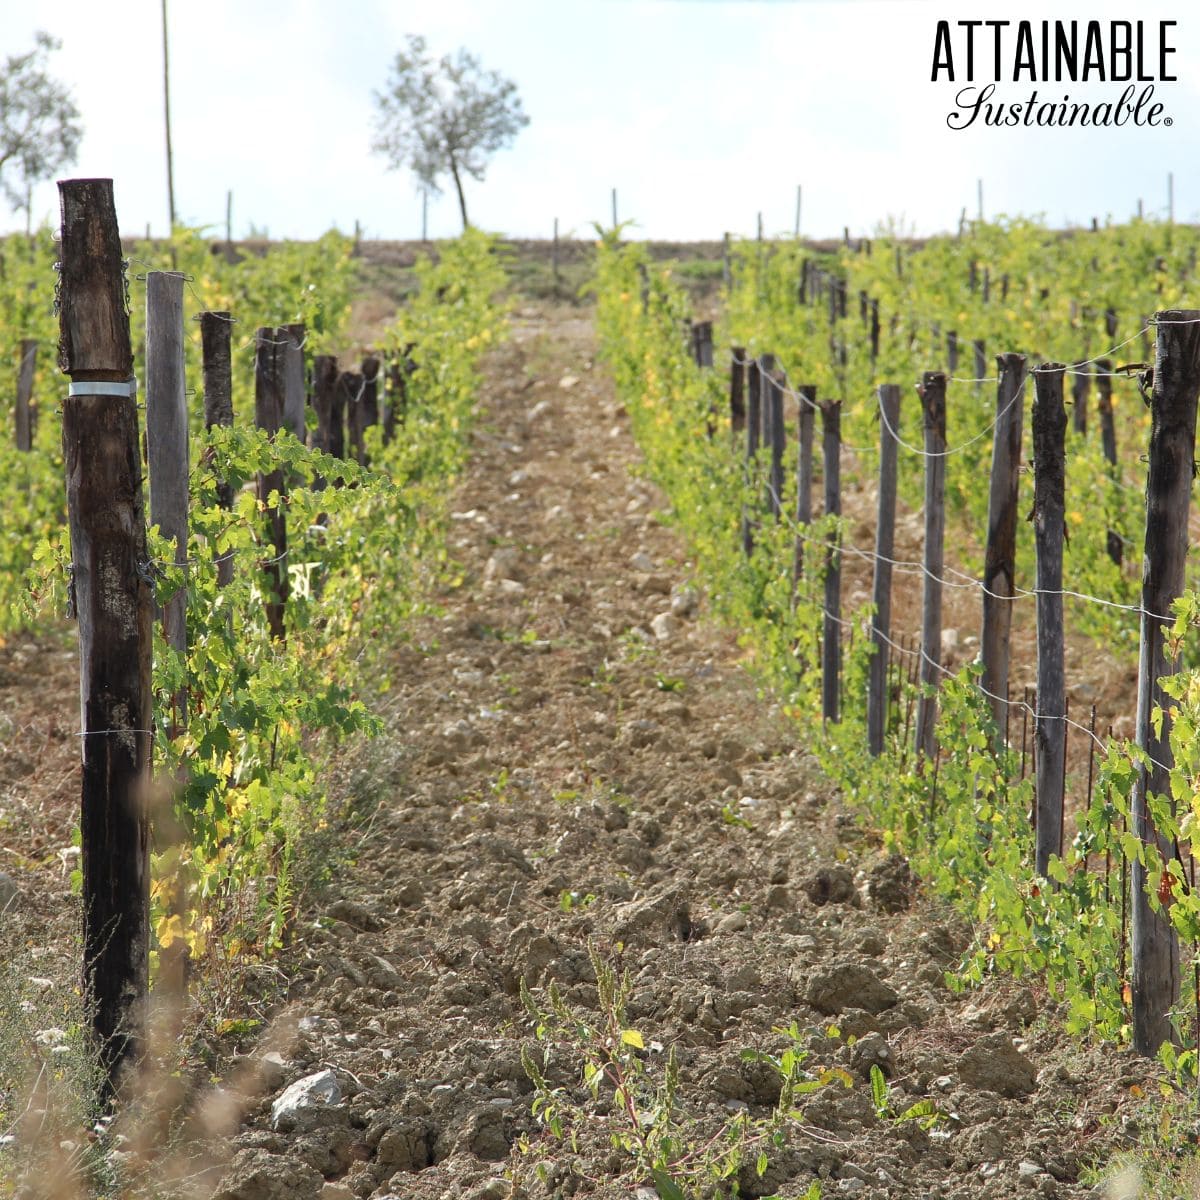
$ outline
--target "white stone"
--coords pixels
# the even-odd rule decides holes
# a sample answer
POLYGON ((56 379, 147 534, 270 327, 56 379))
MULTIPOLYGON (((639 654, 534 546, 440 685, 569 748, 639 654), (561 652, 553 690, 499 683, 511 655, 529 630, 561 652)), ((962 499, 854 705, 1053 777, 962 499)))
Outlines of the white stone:
POLYGON ((339 1103, 341 1096, 341 1089, 334 1072, 328 1069, 305 1077, 291 1084, 272 1104, 271 1115, 272 1128, 278 1130, 282 1121, 294 1116, 300 1109, 339 1103))
POLYGON ((656 639, 663 641, 669 640, 678 632, 679 626, 678 619, 668 612, 657 615, 651 620, 651 629, 656 639))

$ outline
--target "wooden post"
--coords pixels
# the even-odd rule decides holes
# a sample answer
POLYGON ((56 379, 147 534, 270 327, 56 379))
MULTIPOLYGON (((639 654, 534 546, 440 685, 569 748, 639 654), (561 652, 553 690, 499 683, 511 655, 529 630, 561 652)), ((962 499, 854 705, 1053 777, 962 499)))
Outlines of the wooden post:
POLYGON ((746 351, 744 347, 736 346, 731 350, 730 401, 731 432, 735 435, 745 429, 746 419, 745 394, 746 366, 746 351))
MULTIPOLYGON (((1133 832, 1149 850, 1151 864, 1160 856, 1164 864, 1176 855, 1171 841, 1157 831, 1148 804, 1149 795, 1170 796, 1172 704, 1157 681, 1179 670, 1179 661, 1168 657, 1164 638, 1170 627, 1172 604, 1184 589, 1200 372, 1200 310, 1170 310, 1156 313, 1156 347, 1146 499, 1146 529, 1135 738, 1152 765, 1137 767, 1131 805, 1133 832)), ((1178 940, 1165 907, 1154 911, 1146 889, 1147 868, 1136 858, 1132 864, 1132 988, 1134 1049, 1141 1055, 1154 1056, 1163 1041, 1176 1040, 1168 1015, 1178 996, 1180 977, 1178 940)))
POLYGON ((306 340, 306 331, 304 323, 293 323, 280 327, 280 336, 284 344, 281 348, 283 362, 284 388, 282 427, 288 429, 302 444, 306 439, 305 414, 307 396, 306 391, 304 345, 306 340))
POLYGON ((15 410, 15 446, 19 452, 28 452, 32 450, 35 422, 35 412, 32 401, 38 343, 36 339, 22 339, 20 345, 15 410))
POLYGON ((1090 362, 1075 362, 1072 386, 1073 414, 1072 427, 1080 435, 1086 435, 1087 423, 1087 406, 1091 382, 1090 362))
POLYGON ((363 376, 357 372, 343 372, 340 377, 339 390, 342 394, 346 423, 346 432, 351 452, 350 457, 362 466, 366 457, 363 439, 362 410, 361 405, 363 393, 363 376))
POLYGON ((559 296, 560 286, 559 249, 559 218, 555 217, 553 223, 552 260, 552 271, 553 295, 556 300, 559 296))
POLYGON ((870 358, 873 365, 878 359, 880 344, 880 334, 879 303, 877 299, 871 299, 869 305, 869 332, 870 358))
POLYGON ((957 372, 959 355, 958 335, 954 329, 947 332, 946 348, 948 375, 953 376, 957 372))
POLYGON ((110 1095, 122 1068, 139 1054, 148 969, 149 911, 148 820, 145 805, 151 742, 151 663, 153 600, 143 507, 136 398, 131 393, 132 356, 120 241, 111 179, 60 181, 61 225, 60 368, 71 377, 70 393, 63 403, 63 446, 80 660, 82 780, 81 840, 83 885, 83 995, 110 1095))
POLYGON ((897 485, 897 463, 898 445, 893 432, 899 428, 900 388, 893 384, 884 384, 879 387, 878 398, 882 417, 880 429, 880 466, 873 580, 873 597, 872 638, 875 650, 869 665, 867 711, 868 750, 876 757, 883 752, 887 707, 887 686, 886 671, 889 645, 892 566, 897 485))
MULTIPOLYGON (((824 598, 822 675, 822 702, 823 718, 828 721, 839 721, 841 656, 840 635, 840 536, 832 529, 828 534, 831 544, 827 550, 824 598)), ((823 455, 825 515, 840 516, 840 416, 841 402, 826 400, 821 405, 823 424, 823 455)))
POLYGON ((703 368, 712 368, 714 364, 713 337, 713 325, 711 321, 697 322, 694 327, 695 333, 695 348, 697 365, 703 368))
POLYGON ((761 360, 764 389, 762 399, 764 411, 770 414, 766 425, 769 430, 770 461, 767 494, 767 509, 776 520, 780 520, 783 489, 783 458, 786 440, 783 412, 784 393, 782 384, 776 373, 774 355, 763 355, 761 360))
POLYGON ((817 408, 817 385, 803 384, 798 387, 797 439, 798 443, 796 519, 798 527, 795 540, 793 560, 793 595, 798 587, 803 570, 804 552, 804 540, 812 521, 814 419, 817 408))
MULTIPOLYGON (((231 427, 233 423, 231 379, 231 315, 225 311, 207 311, 199 314, 202 344, 202 363, 205 421, 206 430, 217 426, 231 427)), ((233 579, 233 552, 228 551, 217 558, 217 580, 220 587, 227 586, 233 579)), ((233 485, 219 479, 217 486, 218 503, 223 509, 231 510, 234 497, 233 485)))
POLYGON ((1064 365, 1051 362, 1034 369, 1035 397, 1032 413, 1032 426, 1035 475, 1034 523, 1036 554, 1037 657, 1037 691, 1035 733, 1037 763, 1035 869, 1040 876, 1047 878, 1051 856, 1061 853, 1063 818, 1061 803, 1065 781, 1066 721, 1066 697, 1064 675, 1063 580, 1063 545, 1065 529, 1065 440, 1066 418, 1063 396, 1064 365))
POLYGON ((350 383, 352 377, 349 373, 338 371, 332 395, 333 399, 329 416, 329 438, 328 453, 340 459, 347 458, 347 450, 349 426, 352 418, 349 409, 354 396, 354 391, 350 383))
MULTIPOLYGON (((189 476, 188 421, 185 385, 183 305, 184 277, 176 272, 149 271, 146 278, 146 419, 151 525, 157 525, 162 535, 174 543, 174 563, 186 566, 188 550, 188 480, 189 476)), ((163 605, 162 622, 165 641, 180 655, 186 654, 186 590, 181 589, 163 605)), ((182 691, 173 698, 175 726, 186 725, 185 696, 182 691)))
POLYGON ((1025 385, 1025 357, 1017 353, 998 355, 997 415, 994 430, 983 585, 981 651, 983 670, 981 682, 992 710, 997 744, 1004 728, 1004 698, 1007 694, 1012 600, 1014 589, 1016 531, 1025 385))
MULTIPOLYGON (((282 509, 270 499, 273 492, 282 498, 286 493, 284 474, 280 468, 257 475, 257 496, 266 513, 268 557, 261 564, 271 595, 264 606, 272 638, 283 641, 285 635, 284 616, 289 587, 287 564, 286 520, 282 509)), ((281 427, 284 414, 287 336, 285 328, 260 327, 256 335, 255 380, 255 425, 267 432, 272 440, 281 427)))
MULTIPOLYGON (((1112 407, 1112 362, 1106 358, 1096 361, 1097 410, 1100 423, 1103 452, 1113 478, 1118 478, 1119 474, 1115 428, 1112 407)), ((1107 551, 1112 561, 1119 567, 1123 564, 1123 543, 1119 533, 1111 529, 1107 531, 1107 551)))
POLYGON ((378 395, 380 368, 380 360, 374 356, 365 356, 361 362, 362 382, 362 392, 359 404, 359 440, 362 446, 361 466, 369 465, 369 455, 365 447, 365 433, 366 429, 379 423, 379 412, 378 395))
POLYGON ((316 414, 318 423, 313 442, 315 448, 327 454, 333 454, 335 413, 335 406, 339 407, 337 422, 340 427, 340 398, 338 394, 338 369, 336 357, 329 355, 315 355, 313 361, 313 386, 312 405, 316 414))
MULTIPOLYGON (((746 428, 746 477, 749 494, 753 494, 753 486, 755 478, 755 467, 761 429, 761 404, 759 363, 752 359, 747 365, 747 392, 748 398, 746 428)), ((743 510, 742 523, 742 543, 744 553, 748 556, 752 553, 754 545, 754 521, 747 505, 743 510)))
MULTIPOLYGON (((977 339, 972 342, 974 361, 974 378, 979 382, 986 377, 987 363, 985 340, 977 339)), ((975 387, 977 392, 982 390, 982 383, 976 382, 975 387)))
POLYGON ((940 681, 941 669, 942 597, 945 522, 944 495, 946 436, 945 374, 938 372, 925 372, 919 389, 924 417, 925 489, 925 537, 921 650, 919 678, 923 686, 918 702, 915 730, 915 748, 918 756, 934 758, 937 700, 934 692, 940 681))

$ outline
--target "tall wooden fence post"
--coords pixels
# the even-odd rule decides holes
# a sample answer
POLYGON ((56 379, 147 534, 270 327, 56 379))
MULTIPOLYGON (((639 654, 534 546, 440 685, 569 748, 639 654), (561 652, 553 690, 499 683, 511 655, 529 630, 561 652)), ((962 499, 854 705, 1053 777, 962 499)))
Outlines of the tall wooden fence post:
POLYGON ((804 545, 812 519, 814 420, 817 409, 817 385, 803 384, 798 387, 797 438, 798 442, 796 520, 797 526, 793 557, 793 598, 796 594, 803 571, 804 545))
MULTIPOLYGON (((1112 377, 1113 365, 1110 360, 1102 359, 1096 362, 1097 412, 1100 424, 1103 454, 1109 466, 1111 477, 1116 481, 1120 476, 1112 402, 1112 377)), ((1123 564, 1124 546, 1120 534, 1115 530, 1109 529, 1106 536, 1106 546, 1110 559, 1119 567, 1123 564)))
MULTIPOLYGON (((258 499, 265 509, 268 557, 261 564, 271 595, 265 606, 267 620, 273 639, 283 640, 285 636, 284 616, 289 587, 287 552, 286 518, 281 507, 271 502, 272 493, 282 498, 287 490, 283 471, 278 468, 271 471, 258 473, 256 481, 258 499)), ((291 339, 284 328, 261 327, 257 330, 255 365, 255 425, 268 433, 273 441, 283 422, 286 380, 286 348, 291 339)))
POLYGON ((284 391, 282 420, 281 425, 303 443, 306 439, 305 411, 306 407, 306 387, 304 347, 306 340, 306 326, 302 323, 292 323, 280 327, 279 336, 283 344, 280 348, 283 360, 284 391))
MULTIPOLYGON (((233 423, 231 350, 231 314, 226 311, 206 311, 199 314, 202 348, 202 372, 204 399, 205 427, 211 429, 218 426, 231 427, 233 423)), ((231 549, 217 557, 217 580, 219 588, 226 586, 233 580, 233 553, 231 549)), ((219 506, 227 510, 233 509, 234 487, 224 479, 218 479, 216 490, 219 506)))
POLYGON ((1066 702, 1064 672, 1063 583, 1063 544, 1065 528, 1065 443, 1066 415, 1063 395, 1064 365, 1052 363, 1034 369, 1035 395, 1032 418, 1035 483, 1034 521, 1036 550, 1037 678, 1035 730, 1036 754, 1036 835, 1035 864, 1038 875, 1047 878, 1051 855, 1061 854, 1063 821, 1062 800, 1065 782, 1066 702))
POLYGON ((786 441, 786 433, 783 422, 783 388, 777 376, 774 355, 764 354, 760 360, 761 384, 761 403, 764 421, 764 440, 769 450, 769 460, 766 493, 766 509, 777 521, 781 514, 781 501, 783 490, 783 457, 786 441))
POLYGON ((374 356, 365 356, 361 364, 361 395, 359 403, 359 441, 362 448, 360 462, 364 466, 368 466, 370 461, 365 442, 366 429, 379 424, 379 405, 378 401, 380 372, 380 360, 374 356))
POLYGON ((997 415, 994 427, 982 604, 981 656, 983 669, 981 682, 993 714, 997 746, 1003 739, 1008 680, 1012 598, 1015 593, 1015 551, 1025 383, 1025 356, 1008 352, 998 357, 997 415))
POLYGON ((894 432, 899 428, 900 388, 892 383, 879 386, 878 400, 882 417, 880 431, 880 463, 873 585, 872 639, 875 647, 868 671, 867 725, 869 753, 878 756, 883 752, 887 712, 887 667, 890 630, 892 567, 897 486, 897 464, 898 446, 894 432))
MULTIPOLYGON (((840 615, 840 537, 837 531, 830 530, 825 573, 822 665, 822 711, 824 720, 837 722, 840 718, 841 626, 840 615)), ((840 420, 841 402, 828 400, 821 404, 823 423, 823 455, 825 516, 841 515, 840 480, 840 420)))
POLYGON ((136 402, 130 382, 133 364, 120 240, 111 179, 61 180, 61 283, 59 364, 72 381, 63 406, 63 446, 80 661, 82 736, 83 995, 111 1095, 123 1066, 139 1054, 148 971, 149 913, 148 821, 145 804, 151 741, 152 576, 147 554, 136 402))
POLYGON ((357 372, 343 372, 340 377, 339 385, 346 422, 346 437, 351 449, 350 458, 362 466, 365 456, 362 419, 363 415, 361 404, 363 393, 363 376, 357 372))
MULTIPOLYGON (((1197 398, 1200 393, 1200 310, 1167 310, 1155 315, 1157 331, 1146 498, 1146 529, 1135 738, 1150 760, 1150 766, 1139 766, 1135 777, 1131 813, 1134 833, 1152 855, 1170 861, 1175 847, 1155 827, 1148 796, 1169 796, 1171 704, 1157 681, 1179 669, 1178 660, 1168 659, 1165 638, 1171 622, 1171 606, 1184 588, 1189 514, 1194 467, 1197 398), (1155 709, 1161 713, 1161 724, 1155 720, 1155 709)), ((1162 1043, 1175 1037, 1168 1014, 1178 996, 1180 977, 1178 940, 1166 908, 1153 909, 1146 888, 1147 868, 1135 858, 1131 874, 1133 1048, 1142 1055, 1154 1056, 1162 1043)))
MULTIPOLYGON (((756 462, 761 430, 761 397, 759 364, 757 360, 750 360, 746 366, 747 392, 746 446, 745 447, 747 494, 752 496, 756 477, 756 462)), ((747 558, 752 553, 754 545, 754 518, 748 500, 743 509, 742 524, 742 547, 747 558)))
POLYGON ((935 731, 938 707, 935 692, 941 677, 942 586, 945 523, 944 492, 946 439, 946 375, 939 372, 925 372, 919 389, 924 417, 925 485, 925 540, 923 570, 923 596, 919 678, 923 687, 918 702, 915 729, 915 747, 918 755, 933 758, 935 753, 935 731))
POLYGON ((734 436, 744 430, 746 421, 745 392, 745 366, 746 352, 744 347, 736 346, 731 350, 730 383, 730 409, 731 431, 734 436))
POLYGON ((314 447, 325 453, 333 455, 334 431, 334 410, 337 397, 339 377, 337 359, 330 355, 316 355, 313 360, 313 384, 312 405, 317 418, 317 429, 314 435, 314 447))
MULTIPOLYGON (((151 525, 157 525, 162 535, 174 543, 174 563, 186 567, 188 550, 188 480, 189 474, 188 417, 185 387, 184 340, 184 277, 176 272, 150 271, 146 277, 146 419, 151 525)), ((181 589, 163 605, 162 622, 165 642, 180 655, 186 654, 186 589, 181 589)), ((186 725, 186 698, 182 692, 172 698, 175 726, 186 725)))
POLYGON ((19 452, 28 452, 32 450, 35 421, 35 413, 32 400, 37 355, 39 342, 34 339, 22 339, 20 344, 15 405, 15 446, 19 452))
POLYGON ((1081 435, 1086 435, 1087 425, 1087 409, 1092 375, 1089 369, 1091 364, 1085 360, 1074 364, 1072 389, 1073 411, 1072 428, 1081 435))

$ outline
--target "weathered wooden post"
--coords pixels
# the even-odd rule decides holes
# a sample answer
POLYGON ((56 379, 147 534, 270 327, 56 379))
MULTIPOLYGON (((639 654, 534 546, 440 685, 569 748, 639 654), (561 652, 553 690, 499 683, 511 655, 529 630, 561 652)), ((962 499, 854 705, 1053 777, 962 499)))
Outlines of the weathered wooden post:
POLYGON ((363 437, 363 414, 361 404, 364 390, 363 377, 360 372, 343 372, 340 378, 339 389, 342 395, 346 421, 347 438, 351 448, 351 459, 361 465, 365 465, 366 452, 363 437))
POLYGON ((1086 435, 1087 423, 1087 408, 1091 382, 1090 362, 1085 361, 1074 363, 1072 389, 1073 411, 1072 427, 1079 435, 1086 435))
MULTIPOLYGON (((1103 453, 1110 470, 1110 474, 1114 480, 1119 478, 1116 438, 1112 406, 1112 361, 1105 359, 1096 361, 1097 411, 1100 423, 1103 453)), ((1106 547, 1111 560, 1119 567, 1123 564, 1123 543, 1119 532, 1109 529, 1106 538, 1106 547)))
POLYGON ((793 558, 793 595, 795 595, 803 572, 804 544, 812 518, 813 464, 814 422, 817 409, 817 386, 810 384, 801 384, 798 389, 797 439, 798 443, 796 516, 797 526, 793 558))
POLYGON ((998 357, 997 415, 994 427, 982 607, 981 657, 983 668, 981 682, 993 714, 998 745, 1006 725, 1004 708, 1008 684, 1012 597, 1015 593, 1015 550, 1025 382, 1025 356, 1008 352, 998 357))
POLYGON ((770 453, 766 495, 766 506, 768 511, 777 521, 780 517, 783 488, 783 457, 786 440, 783 415, 783 388, 776 374, 775 359, 773 355, 763 354, 760 360, 761 382, 761 404, 763 409, 765 434, 770 453))
POLYGON ((692 327, 693 337, 694 358, 697 365, 702 368, 711 368, 714 362, 713 349, 713 327, 711 321, 694 322, 692 327))
MULTIPOLYGON (((1160 857, 1164 864, 1176 855, 1172 841, 1157 830, 1148 803, 1149 796, 1170 797, 1172 704, 1157 681, 1179 670, 1179 660, 1168 658, 1165 639, 1171 623, 1171 607, 1184 589, 1200 372, 1200 310, 1168 310, 1155 314, 1157 330, 1146 499, 1145 553, 1141 605, 1141 629, 1135 735, 1138 747, 1149 757, 1149 765, 1138 765, 1130 808, 1134 833, 1146 847, 1152 864, 1160 857)), ((1178 997, 1180 978, 1178 939, 1165 906, 1154 908, 1147 892, 1147 867, 1138 859, 1132 861, 1132 993, 1134 1050, 1152 1058, 1164 1041, 1176 1039, 1169 1014, 1178 997)))
POLYGON ((1035 735, 1037 761, 1035 870, 1046 879, 1051 856, 1061 853, 1063 818, 1061 801, 1065 781, 1066 709, 1062 581, 1065 522, 1065 440, 1066 418, 1063 396, 1064 365, 1051 362, 1034 369, 1035 397, 1032 413, 1032 424, 1035 479, 1034 523, 1036 554, 1037 660, 1037 688, 1035 735))
POLYGON ((957 372, 959 356, 959 345, 957 331, 951 330, 947 332, 946 345, 948 375, 953 376, 957 372))
POLYGON ((282 427, 288 429, 302 444, 306 439, 305 414, 307 396, 306 389, 304 346, 306 339, 306 329, 304 323, 292 323, 280 327, 280 337, 284 344, 281 348, 283 361, 284 389, 282 427))
MULTIPOLYGON (((271 500, 273 494, 280 498, 286 495, 286 484, 282 468, 257 474, 257 496, 265 511, 269 556, 261 563, 270 595, 265 605, 267 621, 273 638, 283 640, 285 636, 284 614, 289 590, 286 519, 282 508, 271 500)), ((255 425, 269 434, 271 441, 282 426, 284 411, 287 343, 291 340, 282 328, 260 327, 256 335, 255 378, 255 425)))
MULTIPOLYGON (((835 529, 828 532, 830 544, 827 550, 825 580, 822 661, 822 708, 824 720, 837 722, 840 718, 841 625, 840 616, 840 535, 835 529)), ((841 513, 840 484, 840 401, 825 400, 821 405, 823 421, 823 456, 825 515, 838 517, 841 513)))
MULTIPOLYGON (((207 311, 199 314, 202 346, 202 371, 206 430, 218 426, 231 427, 233 423, 231 352, 231 314, 226 311, 207 311)), ((220 587, 227 586, 233 579, 233 553, 231 549, 217 558, 217 580, 220 587)), ((234 487, 224 479, 217 482, 218 505, 227 510, 233 507, 234 487)))
POLYGON ((977 392, 982 390, 982 381, 985 377, 987 368, 986 345, 984 340, 977 339, 972 341, 974 376, 976 381, 975 386, 977 392))
POLYGON ((59 365, 72 380, 63 407, 63 446, 80 660, 82 777, 81 841, 83 885, 83 995, 110 1094, 114 1092, 121 1069, 139 1055, 148 969, 149 913, 148 821, 146 803, 151 737, 152 573, 147 553, 136 403, 131 378, 133 364, 121 245, 110 179, 60 181, 59 186, 62 221, 59 365))
MULTIPOLYGON (((188 481, 189 477, 188 418, 185 387, 183 303, 184 277, 176 272, 150 271, 146 277, 146 419, 151 525, 157 525, 162 535, 174 543, 173 555, 176 565, 186 566, 188 550, 188 481)), ((181 589, 163 604, 162 621, 165 642, 181 655, 186 654, 186 589, 181 589)), ((181 692, 172 698, 175 726, 186 725, 186 696, 181 692)))
MULTIPOLYGON (((760 374, 758 360, 751 360, 747 365, 747 398, 746 441, 745 454, 748 495, 752 495, 755 478, 755 468, 761 430, 761 413, 760 374)), ((754 521, 748 501, 743 509, 742 524, 742 539, 743 551, 747 557, 752 553, 754 545, 754 521)))
POLYGON ((890 638, 890 614, 894 529, 897 489, 897 461, 898 447, 894 431, 899 429, 900 388, 892 383, 879 386, 878 400, 882 417, 880 431, 880 462, 873 584, 872 638, 875 648, 868 671, 867 725, 869 753, 877 756, 883 752, 887 710, 887 688, 886 671, 890 638))
POLYGON ((915 748, 918 756, 933 758, 935 753, 935 734, 938 706, 935 692, 941 677, 942 594, 945 520, 944 495, 946 436, 945 375, 940 372, 925 372, 919 389, 924 417, 925 491, 925 539, 923 569, 923 596, 919 680, 923 686, 918 702, 915 729, 915 748))
POLYGON ((379 424, 379 414, 378 391, 380 372, 380 360, 374 356, 364 356, 361 365, 361 373, 362 381, 359 405, 359 440, 362 446, 361 465, 368 466, 370 460, 365 445, 365 429, 379 424))
POLYGON ((35 412, 32 401, 38 343, 36 339, 22 339, 20 343, 15 409, 15 446, 19 452, 28 452, 32 450, 35 421, 35 412))
POLYGON ((731 431, 735 436, 745 428, 746 418, 745 395, 745 372, 746 352, 744 347, 734 346, 731 351, 730 402, 731 431))
POLYGON ((332 454, 335 398, 338 390, 339 375, 336 357, 329 355, 316 355, 313 360, 312 405, 317 418, 317 429, 314 435, 314 447, 325 453, 332 454))

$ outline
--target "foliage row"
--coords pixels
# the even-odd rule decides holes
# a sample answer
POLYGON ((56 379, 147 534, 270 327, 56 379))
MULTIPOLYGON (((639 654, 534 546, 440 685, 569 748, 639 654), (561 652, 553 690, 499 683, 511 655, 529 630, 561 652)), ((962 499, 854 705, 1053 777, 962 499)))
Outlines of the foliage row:
MULTIPOLYGON (((682 291, 635 246, 623 246, 610 234, 598 249, 598 319, 604 350, 652 475, 667 494, 718 612, 734 626, 797 722, 797 741, 810 746, 831 778, 881 828, 887 846, 906 853, 931 890, 959 904, 977 928, 977 940, 951 981, 964 986, 992 971, 1041 972, 1075 1032, 1126 1040, 1129 960, 1123 947, 1125 882, 1132 858, 1143 858, 1153 906, 1166 906, 1181 938, 1195 946, 1200 905, 1184 869, 1200 804, 1200 759, 1193 734, 1200 725, 1200 674, 1190 669, 1169 684, 1174 703, 1172 796, 1151 798, 1160 828, 1181 855, 1168 863, 1129 832, 1129 803, 1139 752, 1127 742, 1109 742, 1075 837, 1041 880, 1033 872, 1032 785, 1010 749, 996 754, 992 714, 977 686, 977 665, 967 666, 939 689, 938 759, 916 761, 906 730, 893 720, 884 755, 874 760, 866 752, 865 682, 869 657, 869 604, 842 614, 860 634, 846 650, 841 721, 821 722, 819 671, 825 545, 836 536, 851 541, 847 520, 825 517, 803 528, 785 510, 778 522, 762 517, 763 463, 747 464, 730 439, 726 374, 696 367, 687 337, 688 305, 682 291), (755 551, 743 554, 741 532, 750 519, 755 551), (796 542, 803 548, 803 570, 793 575, 796 542)), ((831 321, 828 308, 799 304, 804 253, 797 247, 746 247, 736 256, 723 342, 778 355, 795 385, 814 382, 823 398, 841 399, 851 486, 871 487, 877 461, 874 387, 883 382, 914 383, 922 370, 943 368, 944 331, 957 326, 965 338, 981 337, 996 351, 1025 347, 1031 367, 1044 356, 1075 362, 1114 345, 1102 314, 1120 298, 1141 331, 1144 313, 1180 302, 1184 277, 1195 264, 1195 235, 1141 225, 1070 239, 1023 224, 975 230, 975 241, 939 240, 920 250, 876 241, 872 254, 849 252, 813 265, 882 300, 880 354, 872 362, 856 301, 831 321), (997 280, 1007 274, 1008 307, 993 310, 997 280), (977 292, 986 265, 994 298, 984 303, 977 292), (1144 254, 1164 264, 1144 275, 1144 254)), ((1140 504, 1119 498, 1093 439, 1072 434, 1067 490, 1073 566, 1064 586, 1136 603, 1136 582, 1106 557, 1104 531, 1124 521, 1128 560, 1140 560, 1140 504)), ((979 451, 947 458, 948 534, 961 568, 977 576, 980 532, 985 526, 993 383, 985 402, 963 384, 950 383, 950 447, 976 436, 979 451)), ((1132 383, 1120 382, 1122 496, 1144 485, 1145 420, 1132 383)), ((1105 608, 1075 618, 1105 654, 1136 645, 1136 614, 1105 608)), ((1200 603, 1192 592, 1179 605, 1174 637, 1180 651, 1200 603)), ((901 498, 920 497, 921 463, 901 466, 901 498)), ((900 433, 920 446, 920 411, 910 403, 900 433)), ((1032 580, 1031 548, 1018 557, 1018 579, 1032 580)), ((1190 1006, 1185 1000, 1177 1015, 1187 1043, 1190 1006)), ((907 683, 900 677, 893 714, 904 709, 907 683)))

